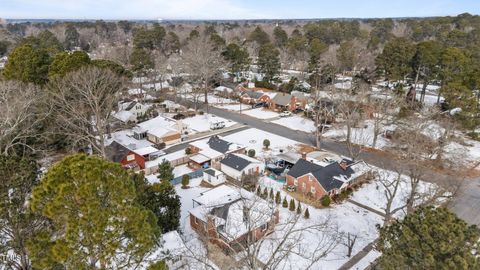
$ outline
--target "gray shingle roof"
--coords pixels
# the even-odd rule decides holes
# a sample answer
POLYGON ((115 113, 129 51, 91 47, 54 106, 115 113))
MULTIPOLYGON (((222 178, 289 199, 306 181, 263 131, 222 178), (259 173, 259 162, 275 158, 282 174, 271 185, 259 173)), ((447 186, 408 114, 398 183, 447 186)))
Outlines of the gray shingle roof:
POLYGON ((212 149, 221 153, 225 154, 229 150, 231 143, 224 140, 215 135, 215 136, 210 137, 207 143, 211 149, 212 149))
POLYGON ((251 161, 244 159, 236 155, 230 154, 228 154, 225 158, 220 161, 220 163, 232 168, 238 171, 241 171, 251 163, 251 161))
POLYGON ((261 92, 254 91, 248 90, 247 91, 243 91, 241 94, 242 96, 245 95, 249 96, 250 98, 257 99, 263 96, 264 94, 261 92))
POLYGON ((332 163, 324 167, 308 161, 304 159, 300 159, 289 171, 287 175, 297 178, 307 174, 311 173, 327 192, 330 192, 331 190, 340 188, 344 182, 334 178, 342 175, 349 179, 354 172, 349 165, 346 170, 343 170, 337 162, 332 163))
POLYGON ((286 105, 290 104, 292 96, 290 94, 280 93, 276 95, 275 96, 272 100, 273 103, 283 106, 288 106, 286 105))

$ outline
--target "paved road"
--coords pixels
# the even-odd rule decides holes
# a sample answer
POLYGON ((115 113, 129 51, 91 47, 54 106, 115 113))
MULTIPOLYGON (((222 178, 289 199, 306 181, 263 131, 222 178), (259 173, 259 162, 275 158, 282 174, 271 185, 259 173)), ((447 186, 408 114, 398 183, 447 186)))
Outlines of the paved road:
MULTIPOLYGON (((450 181, 457 181, 462 184, 460 190, 453 200, 449 205, 450 209, 454 211, 458 216, 464 219, 471 224, 475 224, 480 225, 480 194, 480 179, 460 179, 455 175, 445 175, 425 168, 423 179, 430 182, 441 184, 450 181)), ((272 123, 267 120, 265 121, 243 114, 218 108, 212 106, 208 106, 208 112, 227 119, 240 123, 284 137, 309 145, 315 145, 315 141, 314 134, 305 132, 292 130, 280 125, 272 123)), ((407 168, 391 154, 378 151, 363 152, 360 157, 366 162, 375 166, 391 170, 398 170, 403 173, 407 173, 407 168)), ((321 148, 345 156, 349 156, 349 151, 345 144, 325 138, 323 138, 321 148)), ((188 100, 178 100, 176 101, 193 108, 194 106, 193 102, 188 100)), ((206 104, 200 104, 198 108, 207 111, 206 104)))

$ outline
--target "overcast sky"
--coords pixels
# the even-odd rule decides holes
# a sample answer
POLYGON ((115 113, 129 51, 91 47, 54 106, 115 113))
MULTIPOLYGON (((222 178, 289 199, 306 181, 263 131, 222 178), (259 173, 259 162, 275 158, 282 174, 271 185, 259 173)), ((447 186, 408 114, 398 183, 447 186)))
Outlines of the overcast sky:
POLYGON ((60 19, 196 19, 277 19, 300 18, 338 18, 397 17, 410 17, 454 15, 466 12, 473 14, 480 14, 480 0, 342 0, 207 0, 0 0, 0 18, 60 19))

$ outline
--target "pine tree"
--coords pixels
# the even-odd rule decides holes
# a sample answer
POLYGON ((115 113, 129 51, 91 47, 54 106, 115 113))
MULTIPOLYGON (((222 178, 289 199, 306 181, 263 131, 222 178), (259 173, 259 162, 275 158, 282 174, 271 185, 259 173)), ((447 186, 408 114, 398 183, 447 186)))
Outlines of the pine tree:
POLYGON ((138 204, 136 200, 136 185, 126 171, 119 164, 110 162, 95 156, 89 156, 80 154, 67 157, 50 168, 32 192, 31 208, 34 213, 40 214, 49 219, 51 228, 30 239, 28 248, 33 267, 37 269, 54 269, 60 264, 67 269, 82 269, 86 268, 97 269, 104 269, 121 262, 126 267, 139 260, 154 248, 160 233, 154 213, 138 204), (98 266, 91 266, 92 261, 97 262, 98 266))
POLYGON ((273 188, 271 188, 269 193, 269 197, 273 202, 274 198, 274 193, 273 188))
POLYGON ((261 187, 259 186, 258 185, 256 192, 258 197, 262 197, 261 187))
POLYGON ((290 200, 289 209, 291 211, 295 211, 295 202, 293 198, 290 200))
POLYGON ((280 191, 277 191, 275 198, 275 202, 276 204, 280 204, 281 202, 281 196, 280 191))
POLYGON ((378 247, 382 254, 378 261, 380 269, 479 269, 479 260, 475 253, 479 247, 478 240, 480 236, 480 230, 475 226, 470 226, 447 209, 441 207, 435 208, 431 206, 424 206, 418 208, 412 213, 408 215, 403 219, 384 227, 380 228, 380 235, 378 243, 378 247))
POLYGON ((188 174, 186 174, 182 176, 182 188, 188 188, 190 177, 188 174))
POLYGON ((305 219, 309 219, 310 217, 310 216, 309 212, 308 207, 307 207, 304 213, 304 217, 305 219))
POLYGON ((285 196, 282 203, 283 208, 288 208, 288 202, 286 196, 285 196))
POLYGON ((158 178, 161 180, 171 181, 174 177, 173 173, 173 169, 168 161, 164 159, 159 165, 158 172, 158 178))
POLYGON ((262 196, 263 199, 267 199, 268 197, 268 190, 269 189, 265 188, 264 189, 262 196))
POLYGON ((301 208, 301 203, 299 202, 296 210, 297 214, 301 214, 302 209, 301 208))

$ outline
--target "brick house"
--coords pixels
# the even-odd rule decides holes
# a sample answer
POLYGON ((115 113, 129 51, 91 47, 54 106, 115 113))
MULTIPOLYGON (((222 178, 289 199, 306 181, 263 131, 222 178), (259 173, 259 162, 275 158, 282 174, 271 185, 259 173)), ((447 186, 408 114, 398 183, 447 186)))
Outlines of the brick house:
POLYGON ((200 197, 193 199, 193 203, 197 206, 190 210, 190 225, 197 233, 207 238, 210 242, 215 244, 222 248, 226 253, 241 251, 267 234, 273 232, 275 226, 279 221, 279 212, 276 207, 252 193, 240 188, 234 188, 226 185, 222 185, 202 193, 200 197))
POLYGON ((139 149, 131 150, 117 142, 113 141, 111 144, 106 147, 107 160, 108 159, 113 162, 120 163, 124 168, 131 169, 135 171, 141 170, 145 169, 146 162, 154 159, 165 154, 164 152, 152 146, 145 147, 139 149))
POLYGON ((352 184, 361 176, 365 174, 368 170, 368 166, 363 162, 357 162, 355 163, 346 159, 336 162, 329 163, 316 161, 308 161, 303 158, 298 160, 296 164, 289 170, 286 176, 286 185, 289 186, 295 187, 296 192, 312 195, 314 198, 319 199, 326 195, 333 195, 338 193, 352 184))

